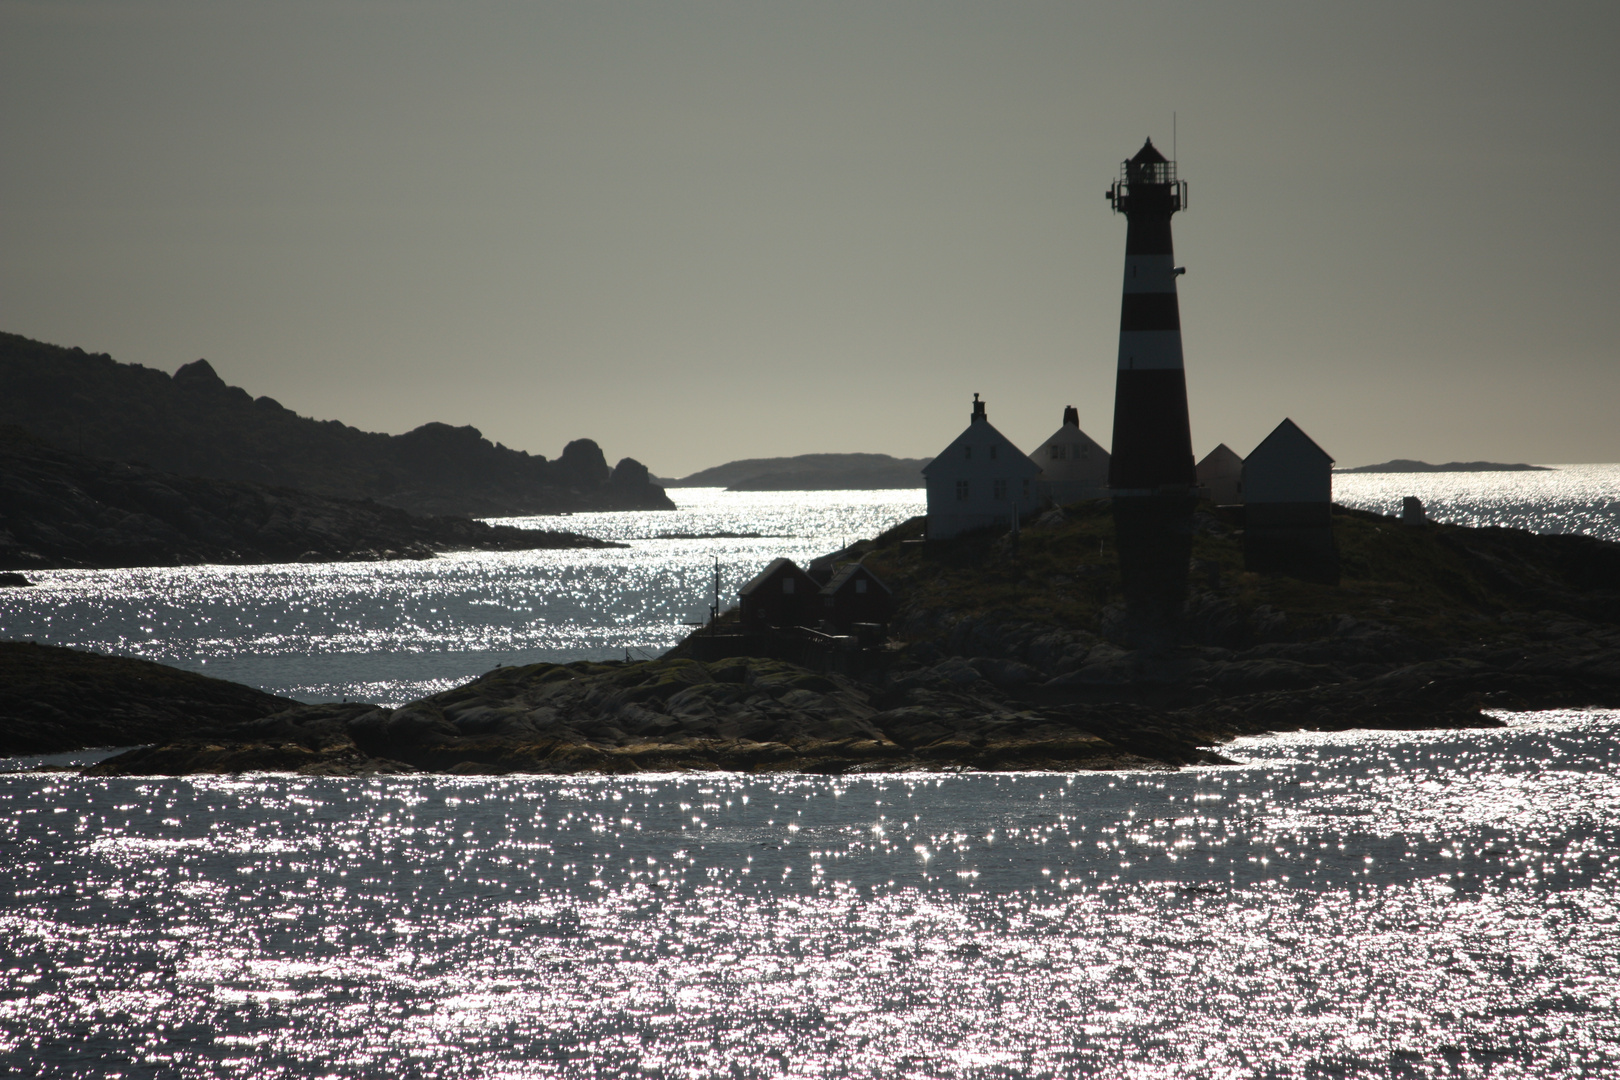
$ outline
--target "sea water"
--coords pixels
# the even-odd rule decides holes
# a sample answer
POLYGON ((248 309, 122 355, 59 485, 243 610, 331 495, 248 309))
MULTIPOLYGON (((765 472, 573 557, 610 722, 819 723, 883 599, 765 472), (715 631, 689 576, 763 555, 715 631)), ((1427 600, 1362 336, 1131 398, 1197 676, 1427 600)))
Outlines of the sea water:
MULTIPOLYGON (((904 521, 926 509, 921 490, 735 493, 712 489, 671 489, 676 511, 604 513, 502 520, 527 527, 564 528, 631 545, 618 549, 453 554, 418 562, 291 564, 38 572, 34 588, 0 590, 0 638, 27 639, 153 659, 307 701, 358 699, 394 706, 456 685, 501 664, 656 656, 708 617, 718 566, 722 606, 733 604, 737 588, 777 556, 804 562, 904 521)), ((1620 541, 1620 465, 1573 465, 1551 471, 1456 474, 1354 474, 1334 477, 1339 502, 1383 512, 1398 512, 1403 495, 1419 494, 1436 520, 1586 533, 1620 541)))
POLYGON ((36 773, 0 777, 0 1074, 55 1077, 1041 1077, 1606 1076, 1620 1071, 1620 712, 1540 713, 1491 731, 1309 733, 1244 740, 1227 748, 1243 765, 1166 772, 925 776, 382 777, 361 780, 280 776, 97 779, 36 773))
MULTIPOLYGON (((1620 1071, 1620 712, 1511 715, 1497 731, 1300 734, 1241 740, 1223 749, 1241 764, 1170 772, 827 777, 720 774, 590 778, 412 776, 348 779, 272 776, 92 779, 37 768, 96 756, 0 760, 0 1075, 63 1077, 479 1077, 1602 1076, 1620 1071)), ((310 699, 407 700, 505 662, 656 653, 706 613, 717 558, 726 594, 773 557, 810 558, 919 512, 920 492, 766 495, 677 490, 673 514, 574 515, 561 525, 632 543, 631 549, 451 556, 426 562, 43 572, 36 588, 0 592, 0 635, 141 655, 310 699), (762 532, 761 538, 658 539, 714 532, 762 532)), ((1417 493, 1437 518, 1616 536, 1620 466, 1538 473, 1336 478, 1339 501, 1386 511, 1417 493)))

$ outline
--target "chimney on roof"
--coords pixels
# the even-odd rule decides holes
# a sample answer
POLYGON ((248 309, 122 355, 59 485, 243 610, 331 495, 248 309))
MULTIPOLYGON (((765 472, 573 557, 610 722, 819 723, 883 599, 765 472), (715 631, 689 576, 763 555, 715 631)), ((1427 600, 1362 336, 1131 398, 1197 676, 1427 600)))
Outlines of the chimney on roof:
POLYGON ((1073 406, 1066 406, 1064 410, 1063 419, 1063 425, 1079 428, 1078 412, 1077 408, 1073 406))
POLYGON ((973 410, 970 416, 970 423, 984 422, 987 418, 985 408, 985 403, 981 401, 978 393, 974 393, 973 410))

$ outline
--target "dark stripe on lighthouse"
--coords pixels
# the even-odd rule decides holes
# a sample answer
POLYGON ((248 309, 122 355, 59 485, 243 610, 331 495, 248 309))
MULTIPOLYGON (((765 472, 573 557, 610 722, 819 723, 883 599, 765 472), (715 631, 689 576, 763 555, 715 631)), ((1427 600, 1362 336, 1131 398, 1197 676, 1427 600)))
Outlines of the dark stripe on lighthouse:
POLYGON ((1120 328, 1122 332, 1141 331, 1180 331, 1178 297, 1176 293, 1160 293, 1128 292, 1123 295, 1120 328))

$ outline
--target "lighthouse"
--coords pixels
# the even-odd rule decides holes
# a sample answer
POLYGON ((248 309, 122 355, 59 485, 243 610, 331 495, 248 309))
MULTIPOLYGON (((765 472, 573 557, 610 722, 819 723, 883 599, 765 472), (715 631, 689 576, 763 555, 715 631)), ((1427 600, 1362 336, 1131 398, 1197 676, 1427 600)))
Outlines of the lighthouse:
POLYGON ((1119 179, 1106 192, 1113 209, 1128 218, 1109 485, 1116 495, 1185 494, 1195 483, 1176 282, 1182 270, 1174 265, 1171 217, 1187 205, 1187 185, 1176 177, 1176 163, 1166 159, 1148 139, 1134 157, 1122 163, 1119 179))

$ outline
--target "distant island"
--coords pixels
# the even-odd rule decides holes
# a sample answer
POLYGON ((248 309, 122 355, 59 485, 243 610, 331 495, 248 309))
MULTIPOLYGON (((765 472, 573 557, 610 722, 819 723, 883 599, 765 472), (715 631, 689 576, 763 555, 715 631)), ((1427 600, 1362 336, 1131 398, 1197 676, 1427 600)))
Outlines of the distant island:
POLYGON ((334 420, 320 421, 298 415, 274 400, 226 384, 206 359, 184 364, 174 374, 0 332, 0 424, 16 425, 62 449, 89 456, 139 464, 174 474, 299 489, 321 497, 375 502, 421 514, 491 517, 592 510, 673 509, 673 504, 641 463, 626 457, 610 468, 600 447, 589 438, 570 441, 555 461, 488 441, 475 427, 430 423, 401 435, 366 432, 334 420))
POLYGON ((677 480, 659 480, 664 487, 722 487, 732 491, 793 491, 816 490, 906 489, 923 487, 921 471, 931 458, 904 459, 882 454, 855 453, 825 453, 776 458, 739 460, 697 472, 677 480))
MULTIPOLYGON (((306 561, 357 561, 430 558, 442 551, 627 546, 573 533, 497 526, 461 517, 421 516, 373 502, 338 499, 240 481, 190 477, 64 451, 17 427, 0 426, 0 571, 306 561)), ((24 585, 12 575, 0 575, 0 585, 24 585)))
POLYGON ((1396 459, 1384 463, 1350 468, 1334 469, 1335 473, 1351 474, 1364 473, 1420 473, 1518 471, 1555 471, 1548 467, 1521 463, 1510 464, 1480 461, 1434 464, 1408 459, 1396 459))

